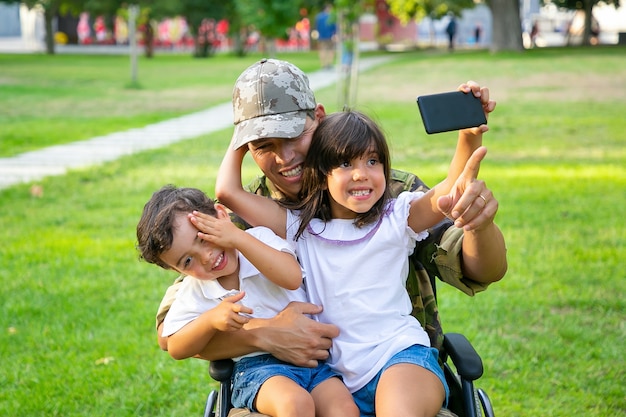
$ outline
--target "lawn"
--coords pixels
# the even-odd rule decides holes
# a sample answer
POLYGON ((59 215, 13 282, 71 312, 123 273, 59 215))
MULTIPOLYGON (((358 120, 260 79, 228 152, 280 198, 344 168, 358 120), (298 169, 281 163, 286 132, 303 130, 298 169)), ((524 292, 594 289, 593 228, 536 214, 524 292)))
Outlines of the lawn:
MULTIPOLYGON (((490 394, 497 416, 610 416, 626 414, 626 364, 623 345, 626 340, 626 268, 626 229, 623 224, 626 213, 626 48, 608 48, 531 50, 523 54, 491 54, 477 50, 452 54, 423 51, 395 55, 394 61, 360 75, 357 107, 379 119, 392 143, 394 167, 414 171, 431 185, 443 177, 457 137, 452 133, 426 136, 415 103, 416 95, 453 89, 470 78, 488 86, 498 103, 484 141, 489 151, 480 173, 501 204, 497 220, 507 239, 509 269, 506 278, 472 299, 444 285, 438 287, 444 330, 465 333, 484 359, 485 373, 478 384, 490 394)), ((104 165, 42 180, 43 197, 31 197, 29 183, 0 191, 0 297, 4 311, 0 318, 0 416, 201 416, 206 395, 214 385, 207 376, 207 363, 199 360, 175 361, 157 348, 153 319, 161 296, 175 275, 136 260, 134 232, 141 210, 151 193, 165 183, 199 187, 212 194, 217 167, 231 134, 230 129, 128 157, 104 165)), ((140 61, 140 90, 127 89, 128 62, 120 57, 36 56, 0 56, 0 109, 0 152, 0 156, 146 124, 227 101, 237 74, 258 57, 198 60, 176 55, 140 61)), ((315 54, 280 55, 311 71, 317 67, 315 54)), ((338 109, 334 88, 316 92, 329 111, 338 109)), ((255 167, 248 161, 246 178, 256 175, 255 167)))
MULTIPOLYGON (((80 140, 137 127, 178 116, 230 101, 235 80, 244 67, 258 59, 258 55, 241 58, 225 55, 215 59, 193 59, 188 56, 172 55, 159 55, 151 60, 140 56, 138 64, 138 87, 131 87, 130 61, 127 56, 59 55, 0 55, 0 127, 0 158, 46 146, 80 140)), ((317 69, 317 58, 311 54, 303 54, 298 60, 304 70, 317 69)))

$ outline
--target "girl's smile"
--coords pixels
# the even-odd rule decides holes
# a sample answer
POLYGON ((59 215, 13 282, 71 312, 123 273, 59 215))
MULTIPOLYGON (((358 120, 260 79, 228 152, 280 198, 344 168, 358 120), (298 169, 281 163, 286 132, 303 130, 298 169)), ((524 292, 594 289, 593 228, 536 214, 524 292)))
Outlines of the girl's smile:
POLYGON ((384 194, 386 187, 384 165, 380 163, 375 153, 368 153, 344 163, 333 169, 327 177, 327 184, 332 216, 336 218, 352 219, 361 213, 369 211, 384 194))

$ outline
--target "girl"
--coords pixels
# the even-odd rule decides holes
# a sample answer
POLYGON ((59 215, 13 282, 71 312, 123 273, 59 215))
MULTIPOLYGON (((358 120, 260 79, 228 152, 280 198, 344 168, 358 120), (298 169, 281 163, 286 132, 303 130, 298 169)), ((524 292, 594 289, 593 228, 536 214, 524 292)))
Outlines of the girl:
MULTIPOLYGON (((404 192, 396 199, 391 199, 388 186, 391 159, 385 137, 374 121, 359 112, 347 111, 326 116, 315 131, 305 163, 300 203, 280 203, 245 191, 241 184, 241 166, 246 147, 228 150, 220 169, 215 192, 221 201, 251 224, 268 226, 280 236, 295 241, 297 254, 308 277, 306 285, 310 302, 324 306, 317 320, 338 326, 341 334, 333 340, 329 361, 332 368, 340 373, 360 408, 361 414, 381 417, 403 415, 434 416, 447 400, 448 390, 438 359, 438 351, 430 348, 428 337, 418 321, 411 314, 411 304, 404 286, 408 270, 408 255, 412 252, 416 242, 428 236, 427 229, 444 218, 436 202, 452 190, 465 162, 455 154, 446 179, 428 192, 404 192)), ((462 176, 475 176, 487 149, 479 148, 471 157, 462 176)), ((481 204, 477 198, 471 205, 481 204)), ((453 202, 459 197, 451 195, 453 202)))

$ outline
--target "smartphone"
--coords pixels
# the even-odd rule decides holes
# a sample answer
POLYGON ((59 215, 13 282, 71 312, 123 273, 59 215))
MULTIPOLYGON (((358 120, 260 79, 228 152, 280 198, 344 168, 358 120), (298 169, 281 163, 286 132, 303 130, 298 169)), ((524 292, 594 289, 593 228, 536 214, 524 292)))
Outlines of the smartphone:
POLYGON ((476 97, 471 93, 466 93, 459 91, 441 93, 421 96, 417 97, 417 102, 426 132, 430 134, 463 129, 472 127, 476 127, 487 123, 485 115, 480 99, 476 97))

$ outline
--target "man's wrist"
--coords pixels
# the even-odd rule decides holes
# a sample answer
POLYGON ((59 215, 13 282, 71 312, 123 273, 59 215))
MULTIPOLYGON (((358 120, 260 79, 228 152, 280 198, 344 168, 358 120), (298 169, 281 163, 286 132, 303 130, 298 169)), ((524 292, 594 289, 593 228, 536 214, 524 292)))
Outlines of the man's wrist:
POLYGON ((246 340, 248 345, 257 349, 261 351, 268 351, 267 348, 266 338, 262 337, 264 333, 268 326, 268 319, 252 318, 244 327, 246 334, 246 340))

